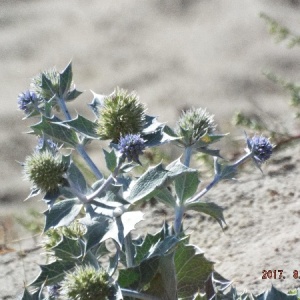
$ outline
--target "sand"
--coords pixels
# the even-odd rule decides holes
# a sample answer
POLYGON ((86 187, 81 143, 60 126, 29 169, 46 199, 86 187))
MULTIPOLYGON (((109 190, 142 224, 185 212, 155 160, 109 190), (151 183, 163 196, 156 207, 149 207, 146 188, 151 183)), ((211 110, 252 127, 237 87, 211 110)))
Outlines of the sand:
MULTIPOLYGON (((92 100, 91 89, 97 93, 109 94, 116 86, 136 91, 147 106, 149 114, 159 116, 159 120, 173 126, 181 110, 188 107, 205 107, 215 116, 220 132, 232 132, 224 143, 224 152, 230 159, 231 143, 236 140, 242 150, 243 129, 232 127, 230 120, 236 110, 267 116, 266 120, 276 124, 277 128, 287 127, 290 133, 296 133, 300 130, 292 116, 293 111, 288 105, 289 95, 265 78, 261 72, 271 70, 288 79, 299 81, 299 48, 287 49, 285 44, 276 44, 267 32, 264 21, 258 17, 260 12, 265 12, 297 32, 299 25, 299 1, 269 0, 229 0, 225 1, 167 0, 89 1, 29 0, 25 1, 7 0, 0 3, 0 86, 1 90, 0 133, 2 139, 0 169, 0 244, 5 244, 16 251, 0 255, 0 299, 14 299, 21 290, 24 282, 28 283, 37 273, 37 263, 42 263, 44 259, 39 250, 31 251, 20 257, 19 252, 33 249, 36 245, 30 234, 16 224, 15 215, 26 219, 30 206, 42 212, 46 207, 36 199, 23 203, 29 191, 29 183, 23 180, 22 169, 16 161, 23 161, 35 146, 36 140, 25 133, 33 120, 22 121, 23 113, 17 110, 16 99, 18 94, 28 88, 31 78, 41 71, 54 66, 60 71, 72 60, 75 80, 78 89, 86 92, 70 107, 74 116, 78 110, 87 117, 93 118, 86 104, 92 100)), ((234 285, 240 290, 246 289, 256 294, 271 287, 271 283, 285 291, 300 285, 292 276, 294 270, 300 270, 299 250, 299 193, 297 186, 299 179, 299 144, 293 146, 275 153, 269 164, 264 167, 264 176, 256 169, 250 166, 244 169, 236 183, 220 183, 207 197, 226 208, 224 214, 228 227, 223 233, 218 224, 197 214, 186 220, 186 224, 192 232, 192 241, 205 251, 208 257, 216 262, 215 267, 223 276, 234 281, 234 285), (262 270, 284 270, 285 281, 262 279, 262 270)), ((98 148, 92 148, 92 154, 99 166, 103 163, 98 148)), ((163 219, 149 211, 156 219, 163 219)), ((149 224, 140 224, 146 228, 149 224)))

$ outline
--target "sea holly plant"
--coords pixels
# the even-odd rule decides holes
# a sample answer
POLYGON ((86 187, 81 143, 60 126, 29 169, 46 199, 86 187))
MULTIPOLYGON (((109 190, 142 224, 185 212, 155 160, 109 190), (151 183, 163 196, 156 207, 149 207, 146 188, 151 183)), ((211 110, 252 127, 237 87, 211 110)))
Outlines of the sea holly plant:
POLYGON ((43 246, 47 255, 47 263, 40 266, 40 272, 25 289, 22 299, 164 299, 245 299, 233 289, 226 294, 225 290, 231 283, 214 270, 213 262, 206 259, 202 250, 189 242, 189 236, 185 233, 184 214, 189 210, 209 215, 223 227, 225 223, 222 207, 215 203, 206 201, 204 195, 221 181, 235 178, 239 165, 247 161, 253 161, 258 168, 271 157, 273 146, 264 136, 245 137, 246 153, 234 163, 221 163, 220 151, 211 147, 226 135, 217 133, 213 116, 201 108, 194 108, 182 113, 174 129, 159 122, 157 118, 146 114, 146 108, 140 101, 136 93, 117 88, 109 95, 94 94, 89 106, 94 116, 93 121, 80 114, 73 116, 68 109, 68 103, 77 99, 81 93, 74 86, 71 62, 62 72, 52 70, 43 72, 33 79, 30 89, 20 94, 18 98, 19 109, 24 111, 25 117, 33 120, 29 133, 37 136, 37 145, 32 153, 23 162, 24 176, 33 184, 28 199, 39 195, 46 204, 43 246), (172 224, 162 221, 162 228, 155 234, 145 232, 139 237, 131 235, 137 224, 145 221, 141 207, 151 199, 155 199, 170 210, 174 216, 172 224), (136 167, 145 163, 144 151, 167 143, 180 147, 184 155, 167 164, 161 163, 151 166, 142 173, 136 172, 136 167), (214 163, 214 177, 206 187, 201 186, 198 171, 191 167, 192 155, 198 152, 211 156, 214 163), (98 161, 94 162, 86 150, 86 144, 107 141, 104 151, 99 146, 98 161), (78 162, 78 155, 87 164, 85 169, 78 162), (95 176, 86 177, 86 168, 95 176), (106 166, 104 172, 98 168, 101 163, 106 166))

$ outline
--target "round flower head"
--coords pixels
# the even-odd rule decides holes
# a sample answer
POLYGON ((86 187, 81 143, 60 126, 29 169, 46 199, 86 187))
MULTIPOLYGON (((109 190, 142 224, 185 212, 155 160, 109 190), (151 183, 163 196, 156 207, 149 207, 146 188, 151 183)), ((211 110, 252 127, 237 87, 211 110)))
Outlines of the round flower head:
POLYGON ((139 158, 139 154, 140 156, 145 148, 144 142, 145 144, 145 140, 141 138, 139 134, 128 134, 120 139, 118 146, 118 148, 123 156, 127 158, 129 162, 130 161, 134 161, 138 163, 140 163, 139 158))
POLYGON ((33 182, 34 186, 38 188, 43 192, 53 191, 57 190, 59 185, 65 183, 63 176, 66 170, 65 164, 62 161, 61 156, 53 156, 53 154, 47 150, 39 152, 36 152, 32 155, 26 158, 24 165, 24 169, 26 178, 33 182))
POLYGON ((197 142, 202 136, 206 134, 210 134, 214 132, 216 128, 216 125, 214 121, 213 116, 206 111, 206 109, 198 108, 199 109, 192 108, 185 112, 183 112, 178 122, 177 121, 177 126, 175 130, 176 134, 182 137, 182 141, 186 146, 190 146, 197 142))
POLYGON ((32 87, 39 97, 48 101, 49 100, 56 94, 59 95, 59 72, 57 72, 55 68, 48 70, 41 73, 32 79, 32 87), (43 86, 43 82, 42 78, 43 76, 50 82, 51 86, 48 84, 43 86))
POLYGON ((102 139, 110 139, 116 143, 119 141, 120 137, 129 134, 136 134, 142 131, 145 124, 145 110, 144 105, 140 103, 136 94, 132 92, 133 93, 128 94, 126 90, 120 89, 116 89, 111 95, 106 97, 104 100, 103 106, 100 111, 98 121, 98 126, 96 131, 102 139))
POLYGON ((67 273, 64 279, 61 284, 62 288, 61 287, 62 292, 61 295, 63 299, 68 299, 92 300, 99 299, 103 300, 112 299, 114 292, 114 287, 111 283, 109 279, 109 275, 103 270, 97 270, 90 266, 76 266, 74 273, 67 273))
POLYGON ((256 136, 256 135, 251 138, 247 138, 247 145, 252 157, 256 163, 257 164, 261 164, 263 163, 271 157, 273 149, 273 146, 268 139, 262 136, 256 136))
POLYGON ((18 95, 18 107, 19 109, 24 111, 26 114, 30 114, 34 109, 34 104, 37 100, 37 96, 35 92, 33 91, 28 90, 24 92, 23 92, 18 95))

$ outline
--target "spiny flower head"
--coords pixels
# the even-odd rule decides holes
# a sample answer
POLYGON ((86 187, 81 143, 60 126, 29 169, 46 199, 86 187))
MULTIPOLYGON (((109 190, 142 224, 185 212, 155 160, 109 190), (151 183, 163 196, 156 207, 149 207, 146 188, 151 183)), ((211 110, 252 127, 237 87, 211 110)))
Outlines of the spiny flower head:
POLYGON ((96 131, 102 139, 111 139, 115 143, 119 142, 120 137, 129 134, 136 134, 141 132, 145 124, 145 110, 144 105, 140 103, 137 95, 133 92, 129 93, 125 90, 117 88, 112 94, 104 98, 103 106, 100 111, 98 121, 98 126, 96 131))
POLYGON ((262 136, 258 136, 256 135, 251 138, 246 137, 247 141, 248 150, 252 155, 252 157, 256 163, 257 164, 261 164, 268 160, 271 156, 273 151, 273 146, 268 139, 262 136))
POLYGON ((121 137, 119 142, 118 144, 118 148, 122 155, 130 161, 134 161, 138 163, 140 163, 139 159, 139 155, 143 154, 142 153, 145 148, 145 144, 144 146, 145 140, 141 138, 139 134, 129 134, 122 137, 121 137))
POLYGON ((37 96, 35 92, 34 91, 26 90, 28 91, 23 92, 18 95, 18 107, 19 109, 24 111, 27 115, 31 113, 34 109, 34 103, 38 102, 37 101, 37 96))
POLYGON ((182 137, 182 141, 186 146, 190 146, 197 142, 202 136, 206 134, 210 134, 214 132, 216 128, 216 125, 214 121, 214 116, 208 113, 206 109, 198 108, 199 109, 192 108, 182 113, 178 122, 177 121, 177 126, 175 130, 176 134, 182 137))
POLYGON ((39 152, 35 152, 30 156, 27 157, 24 164, 24 170, 26 178, 30 180, 33 184, 43 192, 53 191, 57 190, 59 186, 65 183, 63 176, 66 170, 66 167, 59 155, 53 155, 50 151, 47 150, 39 152))
POLYGON ((111 299, 114 294, 114 287, 109 279, 109 275, 102 269, 98 270, 90 266, 77 266, 74 272, 66 274, 65 279, 61 282, 62 289, 61 287, 62 292, 61 295, 63 299, 88 300, 102 299, 103 300, 111 299))

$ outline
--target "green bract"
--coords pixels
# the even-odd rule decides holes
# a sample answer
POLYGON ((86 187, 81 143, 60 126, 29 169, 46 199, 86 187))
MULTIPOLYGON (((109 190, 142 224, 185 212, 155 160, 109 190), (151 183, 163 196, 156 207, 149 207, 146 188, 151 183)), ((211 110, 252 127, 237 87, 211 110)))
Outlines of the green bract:
POLYGON ((136 134, 141 132, 145 124, 145 110, 144 105, 139 102, 137 95, 133 92, 129 93, 125 90, 117 88, 111 95, 105 97, 103 101, 103 105, 100 111, 97 123, 98 125, 96 131, 100 138, 105 140, 110 138, 113 142, 117 143, 121 136, 125 136, 127 134, 136 134))

